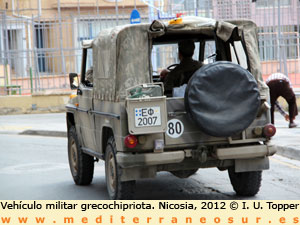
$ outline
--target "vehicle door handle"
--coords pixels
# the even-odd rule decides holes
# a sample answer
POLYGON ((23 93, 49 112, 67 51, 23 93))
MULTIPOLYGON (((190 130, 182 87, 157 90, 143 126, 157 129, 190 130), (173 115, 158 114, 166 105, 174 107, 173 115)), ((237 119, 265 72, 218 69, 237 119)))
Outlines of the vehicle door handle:
POLYGON ((82 95, 82 90, 78 88, 77 91, 77 95, 82 95))

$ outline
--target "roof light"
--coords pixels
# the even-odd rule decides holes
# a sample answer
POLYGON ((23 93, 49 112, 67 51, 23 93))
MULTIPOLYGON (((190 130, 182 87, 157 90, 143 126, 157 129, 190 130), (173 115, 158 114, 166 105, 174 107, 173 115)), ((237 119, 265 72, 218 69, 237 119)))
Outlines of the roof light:
POLYGON ((178 18, 173 19, 168 22, 169 25, 178 24, 182 24, 182 18, 180 17, 178 18))

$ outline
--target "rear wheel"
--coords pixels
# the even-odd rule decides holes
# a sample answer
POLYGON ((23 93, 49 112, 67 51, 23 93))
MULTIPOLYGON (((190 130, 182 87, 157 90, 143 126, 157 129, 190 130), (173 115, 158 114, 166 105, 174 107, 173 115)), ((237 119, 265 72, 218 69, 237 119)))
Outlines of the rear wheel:
POLYGON ((106 183, 107 189, 110 199, 114 200, 121 199, 133 199, 134 195, 135 187, 135 181, 128 181, 122 182, 121 179, 121 169, 118 165, 116 159, 116 146, 114 137, 110 137, 108 140, 106 148, 105 157, 105 167, 106 183))
POLYGON ((84 153, 79 145, 75 127, 73 126, 69 129, 68 142, 68 154, 69 164, 72 176, 75 183, 75 184, 80 185, 87 185, 91 183, 93 178, 94 168, 94 158, 84 153))
POLYGON ((253 196, 257 194, 259 190, 261 185, 262 175, 262 171, 243 172, 237 173, 235 172, 233 167, 232 167, 228 169, 228 171, 231 183, 237 195, 244 196, 253 196))

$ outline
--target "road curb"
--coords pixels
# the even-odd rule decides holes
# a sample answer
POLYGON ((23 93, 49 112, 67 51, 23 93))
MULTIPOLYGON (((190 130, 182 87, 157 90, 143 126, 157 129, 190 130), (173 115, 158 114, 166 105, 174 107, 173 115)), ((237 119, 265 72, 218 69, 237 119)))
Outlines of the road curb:
POLYGON ((300 160, 300 149, 298 148, 286 146, 280 146, 276 145, 277 152, 276 154, 286 157, 291 159, 300 160))
POLYGON ((65 131, 57 131, 41 130, 26 130, 18 134, 23 135, 36 135, 41 136, 58 137, 67 137, 67 132, 65 131))

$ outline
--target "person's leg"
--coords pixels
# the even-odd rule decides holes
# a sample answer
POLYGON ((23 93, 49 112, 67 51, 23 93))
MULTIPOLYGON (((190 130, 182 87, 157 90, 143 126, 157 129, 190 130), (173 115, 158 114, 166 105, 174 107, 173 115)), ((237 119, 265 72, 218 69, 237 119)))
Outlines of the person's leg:
POLYGON ((297 110, 296 99, 295 94, 294 96, 288 99, 287 100, 289 107, 289 117, 291 124, 298 113, 297 110))
POLYGON ((296 97, 294 97, 292 98, 287 101, 289 105, 289 117, 290 121, 289 124, 289 128, 293 128, 298 126, 294 121, 295 118, 298 113, 296 102, 296 97))
POLYGON ((276 101, 278 97, 277 90, 277 85, 276 81, 272 81, 266 85, 270 86, 269 87, 270 96, 271 110, 271 123, 274 124, 274 108, 275 110, 274 106, 276 101))
POLYGON ((295 117, 299 114, 298 113, 296 102, 296 98, 294 93, 291 87, 290 87, 288 82, 284 82, 282 85, 282 96, 287 102, 289 106, 289 114, 290 124, 289 126, 290 128, 298 126, 294 123, 294 121, 295 117))
POLYGON ((274 106, 275 100, 273 104, 271 102, 271 122, 274 126, 274 106))

